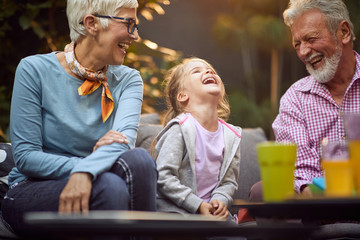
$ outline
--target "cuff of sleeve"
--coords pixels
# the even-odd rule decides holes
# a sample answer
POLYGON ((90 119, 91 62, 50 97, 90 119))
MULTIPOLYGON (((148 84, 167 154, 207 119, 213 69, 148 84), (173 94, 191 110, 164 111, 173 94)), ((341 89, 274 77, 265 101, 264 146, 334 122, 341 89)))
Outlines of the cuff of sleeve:
POLYGON ((182 205, 183 205, 182 207, 188 211, 192 213, 196 213, 202 202, 202 201, 203 200, 194 194, 190 194, 183 203, 182 205))
POLYGON ((313 183, 307 180, 295 180, 295 190, 297 193, 301 193, 301 190, 309 184, 313 183))
POLYGON ((232 200, 233 199, 229 199, 227 198, 223 195, 219 194, 216 194, 212 196, 211 200, 215 200, 214 199, 221 201, 227 206, 229 206, 229 205, 232 200))
POLYGON ((96 178, 96 177, 95 173, 94 173, 90 171, 86 171, 78 169, 75 169, 75 168, 71 171, 70 175, 74 174, 72 173, 84 172, 88 173, 91 175, 91 179, 93 182, 96 178))

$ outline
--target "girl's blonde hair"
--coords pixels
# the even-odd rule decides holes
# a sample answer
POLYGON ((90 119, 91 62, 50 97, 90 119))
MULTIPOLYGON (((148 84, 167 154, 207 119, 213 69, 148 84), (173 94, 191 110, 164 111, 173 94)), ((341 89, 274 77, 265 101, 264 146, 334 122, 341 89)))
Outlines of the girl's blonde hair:
MULTIPOLYGON (((196 61, 201 62, 205 64, 211 68, 215 72, 216 72, 212 65, 206 61, 199 58, 194 57, 192 58, 186 58, 179 64, 170 69, 165 76, 165 81, 164 79, 165 87, 165 94, 167 106, 167 111, 163 123, 164 126, 172 119, 185 111, 180 104, 177 99, 179 92, 183 89, 182 80, 186 77, 187 73, 185 71, 185 67, 187 63, 196 61)), ((230 114, 230 108, 229 104, 225 90, 224 84, 222 82, 222 95, 218 105, 218 117, 226 121, 227 121, 230 114)))

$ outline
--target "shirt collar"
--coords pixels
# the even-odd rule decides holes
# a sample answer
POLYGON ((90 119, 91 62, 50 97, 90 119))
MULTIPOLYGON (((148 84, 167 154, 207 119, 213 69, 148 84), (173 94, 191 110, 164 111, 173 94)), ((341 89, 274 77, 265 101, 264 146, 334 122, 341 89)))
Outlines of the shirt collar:
POLYGON ((360 55, 355 51, 354 51, 356 59, 356 62, 355 73, 353 77, 352 81, 350 85, 354 84, 352 83, 354 82, 359 79, 360 79, 360 55))

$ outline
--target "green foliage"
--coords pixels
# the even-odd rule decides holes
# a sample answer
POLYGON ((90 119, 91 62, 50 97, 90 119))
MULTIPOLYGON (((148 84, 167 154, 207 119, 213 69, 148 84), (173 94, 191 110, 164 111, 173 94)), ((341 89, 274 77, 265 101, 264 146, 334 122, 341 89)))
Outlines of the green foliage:
MULTIPOLYGON (((0 118, 0 126, 4 126, 8 125, 9 120, 10 108, 10 103, 8 99, 8 97, 7 90, 5 86, 0 86, 0 113, 1 111, 0 118)), ((6 132, 3 132, 2 127, 0 130, 0 139, 1 141, 5 141, 7 139, 6 134, 6 132)))
POLYGON ((287 48, 289 44, 290 38, 289 32, 279 15, 280 11, 279 6, 286 7, 280 3, 276 4, 271 0, 234 1, 232 3, 232 12, 224 14, 219 13, 214 29, 214 37, 223 45, 230 45, 238 49, 245 48, 255 43, 258 46, 264 51, 268 51, 275 47, 276 48, 287 48))
MULTIPOLYGON (((243 72, 239 72, 239 86, 240 92, 231 93, 230 99, 232 114, 230 120, 243 127, 253 127, 260 126, 264 128, 268 134, 271 132, 271 123, 274 119, 276 112, 274 103, 270 107, 270 79, 272 75, 272 65, 279 71, 277 89, 281 89, 281 94, 285 91, 287 87, 297 80, 294 65, 300 63, 300 68, 304 68, 300 61, 293 63, 294 50, 291 45, 291 34, 288 28, 283 22, 282 13, 286 8, 289 0, 254 0, 248 1, 230 0, 231 11, 224 13, 219 13, 216 17, 216 22, 213 28, 214 37, 220 47, 225 50, 236 51, 242 59, 243 68, 243 72), (278 57, 274 61, 275 56, 270 54, 276 52, 278 57), (283 78, 286 74, 293 78, 283 78), (270 108, 274 108, 271 114, 270 108)), ((349 10, 351 19, 354 25, 357 38, 359 39, 360 35, 360 17, 359 13, 360 5, 360 1, 356 0, 344 0, 349 10)), ((359 51, 360 47, 360 42, 358 39, 354 44, 355 50, 359 51)))
POLYGON ((229 102, 231 106, 231 114, 229 120, 229 122, 235 125, 248 128, 261 127, 265 131, 269 139, 271 136, 271 128, 270 121, 273 117, 270 108, 270 101, 266 100, 258 105, 253 101, 249 99, 240 92, 236 91, 229 94, 229 102))
POLYGON ((253 27, 249 27, 247 31, 250 35, 250 39, 255 40, 257 46, 259 46, 262 50, 267 51, 273 48, 286 48, 289 44, 290 40, 287 29, 285 27, 283 22, 278 18, 274 16, 268 15, 255 15, 249 19, 247 25, 253 27))
POLYGON ((355 42, 354 43, 354 48, 358 50, 356 51, 360 51, 360 16, 359 12, 360 6, 360 1, 356 0, 345 0, 344 2, 348 7, 351 20, 354 26, 354 28, 355 36, 357 37, 355 42))
POLYGON ((270 134, 270 122, 273 118, 270 109, 275 113, 275 103, 270 108, 270 79, 272 72, 272 65, 279 67, 280 61, 278 57, 274 62, 271 55, 274 51, 278 53, 291 48, 290 44, 291 40, 290 33, 280 17, 282 11, 286 6, 282 1, 278 1, 275 5, 273 0, 265 0, 237 1, 235 0, 230 2, 232 11, 225 14, 219 14, 213 29, 215 39, 219 44, 219 46, 238 52, 242 65, 244 71, 239 74, 240 81, 239 86, 241 92, 233 94, 231 105, 232 115, 245 118, 239 125, 245 127, 254 127, 259 126, 263 127, 266 132, 270 134), (256 120, 257 116, 262 119, 256 120), (269 110, 263 108, 267 106, 269 110))
POLYGON ((160 112, 165 108, 163 101, 162 83, 164 78, 164 75, 168 69, 180 62, 183 53, 157 46, 148 40, 140 40, 132 44, 130 51, 133 52, 128 53, 124 64, 137 69, 140 73, 144 81, 144 99, 142 107, 142 111, 145 113, 160 112), (155 45, 153 49, 148 47, 147 45, 155 45))

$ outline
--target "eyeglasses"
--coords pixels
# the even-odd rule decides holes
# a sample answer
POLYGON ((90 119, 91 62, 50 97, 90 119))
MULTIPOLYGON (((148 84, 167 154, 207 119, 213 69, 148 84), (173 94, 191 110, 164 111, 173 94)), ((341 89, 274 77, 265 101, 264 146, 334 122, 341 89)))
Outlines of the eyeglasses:
MULTIPOLYGON (((106 18, 114 20, 119 20, 126 21, 127 26, 127 30, 129 34, 133 34, 135 30, 135 28, 138 32, 139 28, 138 24, 136 24, 135 20, 131 18, 126 18, 111 16, 102 15, 94 14, 93 16, 100 18, 106 18)), ((81 21, 80 24, 83 24, 83 21, 81 21)))

